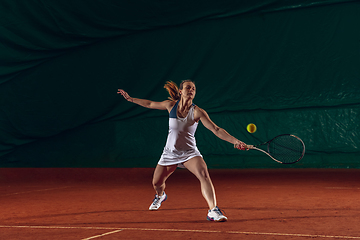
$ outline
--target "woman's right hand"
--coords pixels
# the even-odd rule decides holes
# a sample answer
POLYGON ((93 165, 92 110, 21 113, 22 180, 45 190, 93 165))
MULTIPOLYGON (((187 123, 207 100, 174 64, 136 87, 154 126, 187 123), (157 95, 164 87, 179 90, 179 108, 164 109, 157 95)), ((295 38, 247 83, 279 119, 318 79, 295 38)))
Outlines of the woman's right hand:
POLYGON ((118 90, 117 94, 121 94, 127 101, 133 102, 133 100, 129 95, 128 93, 121 89, 118 89, 118 90))

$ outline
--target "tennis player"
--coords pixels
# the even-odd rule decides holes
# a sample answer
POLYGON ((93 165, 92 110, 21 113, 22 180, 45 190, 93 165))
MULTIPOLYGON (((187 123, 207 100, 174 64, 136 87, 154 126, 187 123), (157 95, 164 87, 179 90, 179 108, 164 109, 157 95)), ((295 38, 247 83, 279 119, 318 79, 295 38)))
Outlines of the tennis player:
POLYGON ((206 111, 197 106, 193 102, 196 92, 196 88, 194 82, 190 80, 185 80, 181 82, 179 89, 174 82, 168 81, 164 86, 170 95, 169 99, 161 102, 156 102, 148 100, 130 97, 128 93, 119 88, 117 93, 122 95, 126 100, 144 107, 152 109, 167 110, 169 113, 169 130, 166 145, 154 172, 152 181, 156 194, 154 199, 148 210, 158 210, 163 202, 168 198, 165 192, 165 183, 168 177, 175 171, 177 167, 185 167, 199 179, 201 186, 201 191, 210 209, 207 216, 207 220, 212 221, 227 221, 227 218, 217 206, 215 191, 205 162, 196 145, 195 133, 200 119, 203 125, 221 139, 233 144, 235 148, 242 150, 247 148, 246 144, 232 136, 223 129, 217 126, 209 117, 206 111))

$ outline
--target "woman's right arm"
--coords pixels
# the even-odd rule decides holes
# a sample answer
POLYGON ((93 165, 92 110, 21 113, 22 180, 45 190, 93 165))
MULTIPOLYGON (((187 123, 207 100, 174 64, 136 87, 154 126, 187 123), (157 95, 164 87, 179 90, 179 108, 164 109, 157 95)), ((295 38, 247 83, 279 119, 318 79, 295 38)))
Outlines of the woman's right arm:
POLYGON ((144 99, 134 98, 130 97, 128 93, 121 89, 120 90, 119 88, 117 93, 122 95, 127 101, 132 102, 146 108, 162 110, 166 110, 170 111, 172 107, 174 104, 172 101, 168 100, 166 100, 161 102, 157 102, 149 100, 144 99))

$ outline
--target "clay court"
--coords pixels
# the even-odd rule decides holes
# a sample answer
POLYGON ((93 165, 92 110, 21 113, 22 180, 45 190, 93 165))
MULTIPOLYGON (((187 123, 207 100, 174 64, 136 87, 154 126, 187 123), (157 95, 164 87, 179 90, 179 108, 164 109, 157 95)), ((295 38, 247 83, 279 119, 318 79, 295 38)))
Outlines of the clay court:
POLYGON ((101 239, 105 240, 120 239, 244 239, 360 239, 359 216, 360 209, 358 203, 360 195, 359 179, 360 170, 349 169, 330 169, 228 170, 209 170, 217 192, 219 207, 224 210, 230 221, 219 223, 206 221, 207 208, 205 201, 201 195, 198 180, 185 169, 179 169, 168 179, 166 191, 169 197, 157 212, 148 210, 154 194, 151 183, 153 169, 147 168, 89 169, 43 169, 4 169, 1 169, 0 203, 2 208, 0 224, 0 239, 16 239, 20 240, 33 239, 65 239, 74 240, 101 239))

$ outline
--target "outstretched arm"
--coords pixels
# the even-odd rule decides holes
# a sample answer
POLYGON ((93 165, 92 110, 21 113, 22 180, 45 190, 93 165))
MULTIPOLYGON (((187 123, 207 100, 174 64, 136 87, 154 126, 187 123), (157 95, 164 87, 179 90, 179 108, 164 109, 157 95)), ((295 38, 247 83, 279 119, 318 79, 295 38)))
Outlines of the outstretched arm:
POLYGON ((122 95, 127 101, 140 105, 140 106, 152 109, 164 110, 168 110, 171 109, 172 105, 172 103, 170 100, 166 100, 162 102, 157 102, 149 100, 136 98, 130 97, 128 93, 121 89, 120 90, 119 88, 117 93, 122 95))
POLYGON ((218 137, 223 140, 233 144, 235 149, 236 148, 241 150, 245 150, 249 149, 248 145, 247 145, 243 142, 237 139, 231 135, 224 129, 217 126, 210 118, 206 111, 198 107, 197 108, 197 116, 201 121, 205 127, 211 131, 218 137))

